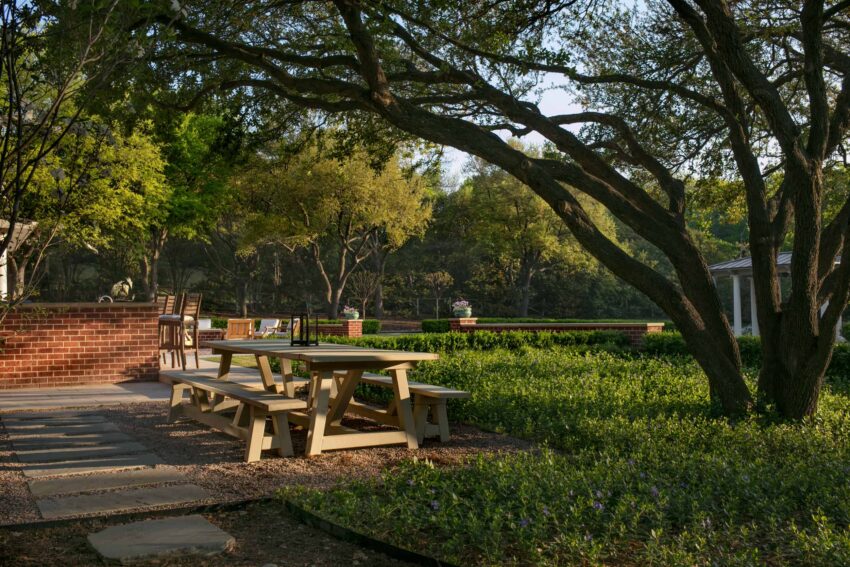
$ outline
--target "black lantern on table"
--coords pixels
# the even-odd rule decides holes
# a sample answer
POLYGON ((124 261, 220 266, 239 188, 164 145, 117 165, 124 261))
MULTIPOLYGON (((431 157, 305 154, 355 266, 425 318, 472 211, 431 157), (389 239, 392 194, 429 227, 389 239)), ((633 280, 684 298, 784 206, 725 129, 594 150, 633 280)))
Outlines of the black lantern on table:
POLYGON ((293 315, 290 321, 290 346, 318 346, 318 316, 312 316, 309 314, 293 315))

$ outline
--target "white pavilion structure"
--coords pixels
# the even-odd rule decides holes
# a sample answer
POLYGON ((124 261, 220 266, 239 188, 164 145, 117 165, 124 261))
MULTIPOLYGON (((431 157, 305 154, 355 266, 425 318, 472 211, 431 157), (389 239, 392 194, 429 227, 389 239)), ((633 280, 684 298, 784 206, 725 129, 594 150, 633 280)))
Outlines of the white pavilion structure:
MULTIPOLYGON (((15 251, 26 239, 36 227, 37 223, 31 222, 17 221, 14 233, 10 242, 6 250, 0 256, 0 301, 4 301, 8 296, 9 282, 8 259, 8 254, 15 251)), ((8 232, 10 223, 6 220, 0 219, 0 239, 5 238, 8 232)))
MULTIPOLYGON (((748 257, 734 259, 709 266, 709 270, 716 282, 718 277, 730 276, 732 280, 733 302, 733 331, 736 336, 741 336, 743 332, 742 309, 742 295, 741 282, 742 278, 747 278, 750 297, 750 316, 751 332, 753 336, 759 336, 755 289, 753 284, 752 271, 752 259, 748 257)), ((777 257, 777 270, 780 276, 790 275, 792 252, 780 252, 777 257)), ((840 315, 836 327, 836 338, 843 340, 841 334, 842 318, 840 315)), ((839 259, 836 264, 840 263, 839 259)), ((821 308, 825 309, 826 305, 821 308)))

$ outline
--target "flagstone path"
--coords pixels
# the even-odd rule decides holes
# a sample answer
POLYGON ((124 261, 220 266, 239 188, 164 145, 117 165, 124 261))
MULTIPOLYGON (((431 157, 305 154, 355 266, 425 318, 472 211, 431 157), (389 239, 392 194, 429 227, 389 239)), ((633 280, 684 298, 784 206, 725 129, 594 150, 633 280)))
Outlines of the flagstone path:
MULTIPOLYGON (((42 518, 50 520, 179 506, 202 501, 210 497, 206 490, 188 482, 182 473, 165 465, 154 453, 96 413, 80 411, 43 413, 35 412, 0 415, 0 422, 10 441, 42 518)), ((135 522, 111 527, 89 535, 90 544, 105 558, 125 562, 187 554, 211 555, 223 552, 235 545, 235 539, 199 515, 193 515, 135 522)))

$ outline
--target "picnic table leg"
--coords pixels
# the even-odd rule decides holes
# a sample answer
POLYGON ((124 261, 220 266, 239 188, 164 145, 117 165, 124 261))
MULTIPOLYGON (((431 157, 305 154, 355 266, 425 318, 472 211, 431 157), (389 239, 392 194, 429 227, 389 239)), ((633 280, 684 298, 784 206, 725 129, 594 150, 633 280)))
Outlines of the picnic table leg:
POLYGON ((390 371, 393 378, 393 387, 399 421, 399 426, 406 432, 407 444, 408 448, 413 449, 418 448, 417 438, 411 406, 407 375, 406 369, 394 369, 390 371))
POLYGON ((268 356, 264 355, 255 355, 256 362, 259 370, 264 388, 269 392, 278 393, 278 387, 275 381, 270 365, 268 356))
MULTIPOLYGON (((230 371, 232 360, 232 352, 225 352, 221 354, 220 364, 217 375, 217 379, 227 379, 230 371)), ((211 408, 214 408, 224 400, 224 396, 216 394, 210 397, 211 408)))
POLYGON ((314 380, 316 383, 315 393, 312 399, 310 420, 308 432, 306 454, 308 456, 319 455, 321 452, 327 418, 329 410, 329 401, 331 389, 333 381, 333 371, 319 371, 314 380))
POLYGON ((245 454, 245 462, 254 462, 260 460, 262 449, 263 440, 265 433, 265 427, 267 414, 259 408, 251 407, 249 432, 245 454))
POLYGON ((356 387, 364 371, 355 370, 353 371, 348 371, 342 381, 341 385, 338 389, 331 408, 329 416, 331 424, 338 425, 341 421, 348 405, 353 397, 356 387))
POLYGON ((295 388, 293 378, 292 362, 288 359, 280 359, 281 367, 281 375, 283 383, 284 394, 288 397, 293 398, 295 397, 295 388))

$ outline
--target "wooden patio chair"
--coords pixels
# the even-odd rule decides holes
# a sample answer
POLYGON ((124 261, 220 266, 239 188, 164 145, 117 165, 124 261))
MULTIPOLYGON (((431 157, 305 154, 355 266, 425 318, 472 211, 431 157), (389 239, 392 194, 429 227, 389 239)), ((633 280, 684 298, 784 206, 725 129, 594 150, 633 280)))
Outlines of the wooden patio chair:
POLYGON ((175 350, 179 342, 178 328, 179 316, 178 306, 182 303, 182 299, 175 295, 162 295, 157 297, 156 303, 162 306, 162 310, 159 316, 159 349, 163 364, 166 362, 167 354, 171 352, 172 364, 173 368, 175 364, 175 350))
POLYGON ((228 340, 249 340, 254 338, 254 319, 228 319, 227 324, 227 328, 225 338, 228 340))
POLYGON ((183 294, 179 319, 179 335, 178 350, 181 364, 184 371, 186 367, 186 350, 193 350, 196 363, 196 368, 199 368, 199 360, 198 345, 200 310, 201 306, 202 294, 183 294))

